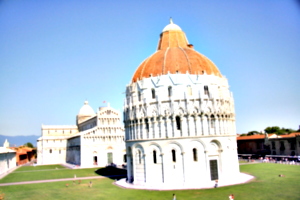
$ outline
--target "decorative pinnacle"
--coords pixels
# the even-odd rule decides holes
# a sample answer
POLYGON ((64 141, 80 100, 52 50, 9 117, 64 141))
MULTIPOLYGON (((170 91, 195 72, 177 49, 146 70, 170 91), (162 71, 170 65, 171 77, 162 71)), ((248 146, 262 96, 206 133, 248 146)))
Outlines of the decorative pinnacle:
POLYGON ((173 24, 173 21, 171 16, 170 19, 170 24, 173 24))

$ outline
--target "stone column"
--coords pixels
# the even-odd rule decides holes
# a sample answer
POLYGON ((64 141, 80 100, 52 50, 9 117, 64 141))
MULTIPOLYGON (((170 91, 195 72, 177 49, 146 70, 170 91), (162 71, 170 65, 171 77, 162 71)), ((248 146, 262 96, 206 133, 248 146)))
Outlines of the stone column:
POLYGON ((158 122, 156 117, 154 117, 153 126, 153 134, 155 139, 158 139, 159 137, 159 131, 158 122))
POLYGON ((160 117, 158 117, 157 126, 158 134, 158 138, 162 138, 162 129, 161 131, 162 118, 160 117))
POLYGON ((207 116, 203 116, 202 119, 203 134, 204 135, 208 135, 208 126, 207 128, 208 124, 207 116))
POLYGON ((200 135, 204 135, 204 131, 203 122, 203 117, 201 114, 199 117, 199 125, 200 135))
MULTIPOLYGON (((136 139, 135 130, 135 126, 134 126, 132 121, 130 121, 130 125, 131 135, 132 136, 131 139, 136 139)), ((104 142, 105 142, 105 141, 104 140, 104 142)))
POLYGON ((185 177, 186 179, 185 174, 185 164, 184 166, 185 163, 184 158, 185 152, 183 152, 181 153, 182 157, 182 171, 183 175, 182 173, 183 183, 185 183, 185 177))
POLYGON ((161 138, 165 138, 166 136, 166 118, 165 117, 161 117, 160 129, 161 131, 161 138))
POLYGON ((181 134, 182 132, 181 136, 185 137, 188 136, 188 125, 187 127, 188 120, 187 122, 187 117, 183 116, 181 118, 181 134))
POLYGON ((147 133, 148 135, 145 125, 145 118, 142 118, 141 129, 140 128, 141 132, 140 136, 141 134, 141 139, 143 139, 147 138, 147 133))
POLYGON ((162 183, 166 182, 165 181, 165 165, 164 158, 165 160, 164 155, 164 153, 161 153, 160 156, 161 156, 162 168, 162 183))
POLYGON ((152 118, 149 118, 149 122, 148 120, 149 126, 149 138, 151 139, 155 137, 154 132, 154 118, 152 121, 152 118))
POLYGON ((187 136, 191 136, 191 129, 190 131, 191 127, 190 125, 191 121, 190 118, 191 118, 190 114, 187 114, 186 119, 186 126, 187 136))
POLYGON ((141 124, 139 120, 140 119, 137 119, 135 125, 135 130, 136 134, 134 135, 136 135, 136 139, 142 138, 141 137, 141 124))
POLYGON ((172 137, 177 137, 176 133, 177 129, 176 124, 176 117, 174 116, 172 116, 171 124, 172 126, 172 137))
POLYGON ((220 135, 222 135, 224 134, 223 125, 223 118, 221 115, 219 120, 220 124, 220 131, 219 129, 220 135))
POLYGON ((169 116, 166 116, 166 137, 170 138, 170 136, 171 138, 173 134, 172 127, 172 123, 171 125, 172 121, 171 121, 169 116))
POLYGON ((210 170, 210 164, 209 160, 208 151, 206 150, 204 151, 206 166, 205 164, 206 168, 207 169, 204 169, 206 173, 204 174, 206 174, 205 181, 206 182, 211 180, 210 173, 211 175, 210 170))

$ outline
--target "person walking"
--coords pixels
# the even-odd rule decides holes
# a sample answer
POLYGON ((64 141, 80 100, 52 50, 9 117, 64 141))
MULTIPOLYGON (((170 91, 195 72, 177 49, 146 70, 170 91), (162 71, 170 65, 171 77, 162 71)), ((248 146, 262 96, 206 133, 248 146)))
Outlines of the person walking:
POLYGON ((218 180, 215 180, 215 183, 214 188, 217 188, 218 186, 218 180))
POLYGON ((177 195, 173 194, 173 199, 171 200, 176 200, 176 196, 177 195))

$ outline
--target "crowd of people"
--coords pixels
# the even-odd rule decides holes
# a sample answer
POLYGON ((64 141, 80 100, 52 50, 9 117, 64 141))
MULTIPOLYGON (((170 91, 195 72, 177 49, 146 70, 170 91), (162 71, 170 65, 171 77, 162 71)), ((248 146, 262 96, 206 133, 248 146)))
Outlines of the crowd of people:
POLYGON ((257 159, 249 157, 247 159, 243 158, 240 158, 240 160, 246 160, 248 162, 254 162, 269 163, 273 163, 294 165, 300 165, 300 162, 297 160, 290 160, 287 158, 281 158, 277 159, 279 158, 265 157, 266 158, 260 157, 257 159))

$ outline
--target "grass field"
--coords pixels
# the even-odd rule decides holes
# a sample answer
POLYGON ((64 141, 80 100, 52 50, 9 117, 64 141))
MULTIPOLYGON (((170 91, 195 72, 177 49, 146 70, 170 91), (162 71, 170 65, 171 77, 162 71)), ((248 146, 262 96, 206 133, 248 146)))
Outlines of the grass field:
MULTIPOLYGON (((74 200, 81 199, 92 200, 96 199, 107 200, 105 199, 116 200, 165 200, 172 199, 172 194, 175 193, 178 200, 200 199, 203 200, 221 200, 228 199, 228 195, 233 193, 236 200, 294 200, 300 200, 300 166, 268 163, 261 163, 259 164, 240 165, 241 171, 247 173, 254 175, 256 179, 248 183, 234 186, 221 187, 214 189, 192 190, 162 191, 134 190, 120 188, 112 184, 113 180, 106 178, 93 180, 93 187, 89 189, 88 184, 89 180, 83 180, 81 184, 77 184, 73 185, 71 181, 63 182, 46 183, 9 186, 4 186, 0 187, 0 192, 5 193, 5 199, 11 200, 20 199, 70 199, 74 200), (284 174, 286 177, 278 177, 279 174, 284 174), (66 183, 69 183, 69 187, 65 187, 66 183)), ((40 173, 40 170, 50 170, 43 173, 47 174, 50 173, 52 176, 61 177, 63 176, 61 172, 67 176, 73 177, 75 172, 82 175, 86 175, 93 174, 95 169, 74 170, 68 169, 55 170, 39 168, 31 169, 21 167, 15 173, 11 174, 6 177, 6 181, 12 180, 16 180, 17 174, 24 179, 23 174, 32 174, 31 180, 36 180, 36 173, 40 173), (60 175, 55 175, 57 173, 60 175)), ((43 175, 44 178, 50 175, 43 175)), ((26 175, 27 179, 31 177, 26 175)))

